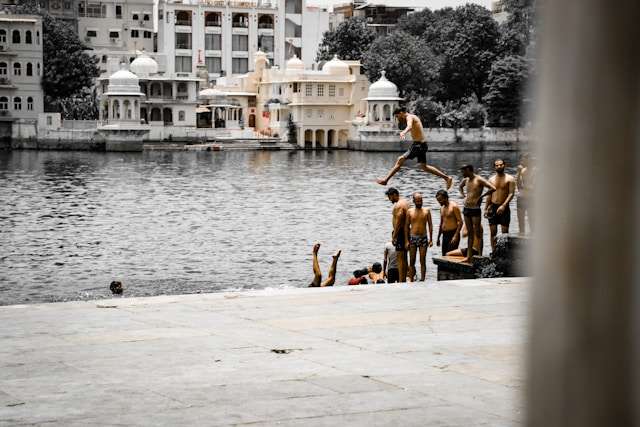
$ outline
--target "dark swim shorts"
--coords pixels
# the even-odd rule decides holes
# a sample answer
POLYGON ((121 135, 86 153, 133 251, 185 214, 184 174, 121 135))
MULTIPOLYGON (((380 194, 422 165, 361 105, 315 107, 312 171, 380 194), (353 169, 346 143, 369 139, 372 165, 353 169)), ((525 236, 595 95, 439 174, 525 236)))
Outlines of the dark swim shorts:
MULTIPOLYGON (((461 251, 462 255, 466 257, 467 256, 468 248, 462 248, 461 251)), ((473 248, 472 250, 472 254, 475 256, 479 255, 479 251, 477 249, 473 248)))
POLYGON ((428 151, 428 144, 425 142, 414 142, 408 151, 403 154, 404 160, 416 159, 418 163, 423 164, 427 163, 426 159, 426 155, 428 151))
POLYGON ((404 233, 400 232, 398 236, 395 243, 395 247, 396 251, 406 251, 406 244, 405 237, 404 233))
POLYGON ((491 204, 488 209, 488 221, 490 225, 496 225, 509 226, 511 217, 511 213, 508 205, 502 213, 502 214, 498 215, 497 212, 499 205, 495 204, 491 204))
POLYGON ((481 209, 480 207, 474 208, 464 207, 463 211, 463 215, 469 217, 481 217, 481 209))

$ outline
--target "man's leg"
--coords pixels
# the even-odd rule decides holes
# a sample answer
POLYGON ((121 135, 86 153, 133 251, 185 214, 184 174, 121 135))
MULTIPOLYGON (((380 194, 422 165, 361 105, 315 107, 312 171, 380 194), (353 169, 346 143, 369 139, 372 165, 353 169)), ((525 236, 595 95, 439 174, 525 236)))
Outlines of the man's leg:
POLYGON ((464 219, 468 234, 468 247, 467 254, 463 262, 470 262, 472 258, 473 252, 474 243, 475 235, 474 222, 472 217, 464 215, 464 219))
POLYGON ((526 208, 525 210, 524 202, 521 201, 521 197, 519 197, 517 201, 517 217, 519 229, 519 234, 524 236, 525 232, 525 220, 526 208))
POLYGON ((439 169, 433 166, 427 165, 426 163, 422 163, 420 166, 424 171, 432 174, 441 178, 445 180, 446 184, 446 188, 448 191, 451 187, 453 183, 453 178, 447 175, 439 169))
POLYGON ((313 280, 309 286, 312 287, 317 287, 321 286, 322 276, 318 260, 318 252, 320 247, 320 243, 316 243, 313 248, 312 255, 313 253, 313 263, 312 261, 314 277, 313 280))
MULTIPOLYGON (((473 218, 473 222, 474 232, 477 240, 475 241, 479 242, 478 254, 482 256, 482 246, 483 238, 482 234, 483 232, 481 224, 481 216, 478 216, 473 218)), ((473 250, 471 250, 471 260, 473 256, 473 250)))
POLYGON ((491 224, 489 225, 490 231, 490 240, 491 244, 492 252, 495 251, 496 240, 497 234, 497 225, 495 224, 491 224))
POLYGON ((335 276, 337 267, 337 263, 339 258, 341 254, 341 250, 338 250, 333 256, 332 264, 331 265, 328 273, 328 277, 326 281, 321 284, 322 287, 328 286, 332 286, 335 282, 335 276))
POLYGON ((397 251, 397 260, 399 275, 399 282, 402 283, 406 282, 407 276, 407 267, 406 250, 401 250, 403 251, 397 251))
POLYGON ((391 178, 395 175, 402 166, 406 160, 404 156, 400 156, 397 160, 394 166, 390 171, 387 176, 383 179, 377 179, 377 183, 381 185, 386 185, 391 178))
POLYGON ((407 279, 410 281, 415 281, 416 271, 415 267, 416 255, 416 246, 412 245, 410 245, 409 254, 409 261, 407 279))
POLYGON ((427 246, 422 246, 419 248, 420 256, 421 276, 420 281, 425 281, 426 277, 426 262, 427 246))

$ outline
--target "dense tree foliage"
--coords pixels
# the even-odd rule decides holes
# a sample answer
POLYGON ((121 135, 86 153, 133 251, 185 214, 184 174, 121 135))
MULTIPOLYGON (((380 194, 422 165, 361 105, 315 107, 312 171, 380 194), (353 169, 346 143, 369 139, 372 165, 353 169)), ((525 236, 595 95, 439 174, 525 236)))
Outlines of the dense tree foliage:
POLYGON ((335 54, 342 60, 362 60, 364 54, 376 37, 375 32, 367 26, 365 18, 352 18, 346 20, 338 25, 338 27, 333 31, 324 32, 323 39, 318 50, 316 61, 324 61, 332 59, 335 54))
POLYGON ((529 77, 530 68, 529 61, 521 56, 509 56, 497 60, 493 65, 487 84, 488 93, 485 98, 488 111, 488 120, 490 125, 495 126, 521 126, 521 112, 526 101, 525 94, 526 84, 529 77))

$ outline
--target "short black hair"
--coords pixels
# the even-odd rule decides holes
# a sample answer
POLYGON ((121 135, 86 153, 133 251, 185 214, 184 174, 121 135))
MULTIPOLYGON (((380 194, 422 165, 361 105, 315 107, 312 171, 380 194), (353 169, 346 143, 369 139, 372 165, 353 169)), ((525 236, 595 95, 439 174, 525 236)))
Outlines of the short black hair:
POLYGON ((473 165, 469 164, 465 164, 459 169, 462 170, 468 170, 472 172, 474 171, 474 169, 473 165))
POLYGON ((382 265, 378 262, 377 262, 372 265, 372 271, 377 274, 378 274, 382 272, 382 265))
POLYGON ((437 196, 441 196, 448 199, 449 197, 448 191, 440 189, 436 194, 436 198, 437 196))
POLYGON ((391 195, 399 195, 399 191, 394 187, 390 187, 390 188, 386 190, 385 194, 388 196, 391 195))
POLYGON ((406 112, 406 108, 404 107, 396 107, 393 112, 393 114, 394 116, 398 114, 406 112))
POLYGON ((353 272, 353 276, 356 278, 359 278, 368 274, 368 270, 364 269, 358 269, 353 272))

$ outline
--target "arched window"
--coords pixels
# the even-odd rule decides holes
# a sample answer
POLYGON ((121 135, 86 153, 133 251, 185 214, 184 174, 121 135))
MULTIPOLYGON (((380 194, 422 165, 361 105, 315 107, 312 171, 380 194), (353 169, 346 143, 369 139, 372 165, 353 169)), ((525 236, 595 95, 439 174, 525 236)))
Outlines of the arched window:
POLYGON ((383 113, 385 122, 386 121, 391 121, 391 110, 390 105, 386 104, 385 104, 383 108, 383 113))
POLYGON ((379 115, 378 106, 379 105, 375 104, 373 106, 373 121, 378 122, 380 118, 379 115))
POLYGON ((102 55, 101 61, 102 63, 106 63, 107 61, 107 55, 102 55))
POLYGON ((144 14, 143 17, 143 21, 149 21, 150 19, 150 18, 149 14, 144 14))
POLYGON ((13 102, 14 100, 14 110, 21 110, 22 108, 22 101, 20 97, 14 97, 13 102))
POLYGON ((33 111, 33 99, 32 97, 28 97, 27 100, 27 110, 32 111, 33 111))
POLYGON ((138 14, 133 14, 132 16, 132 20, 136 20, 135 21, 139 20, 139 18, 138 14))
POLYGON ((28 44, 32 44, 32 32, 29 30, 27 30, 25 34, 25 43, 28 44))
POLYGON ((17 44, 21 42, 20 31, 18 30, 14 30, 12 34, 12 43, 17 44))
POLYGON ((33 76, 33 66, 30 62, 26 64, 26 75, 29 76, 33 76))
POLYGON ((6 43, 7 39, 7 34, 6 30, 2 29, 0 29, 0 43, 6 43))
POLYGON ((21 74, 21 64, 16 62, 16 63, 13 64, 13 74, 16 76, 20 76, 21 74))
POLYGON ((40 42, 40 34, 38 30, 36 33, 36 44, 38 44, 39 46, 40 42))
POLYGON ((3 96, 4 97, 0 97, 0 110, 4 111, 8 110, 8 98, 3 96))
POLYGON ((179 111, 178 116, 178 120, 181 121, 185 121, 185 111, 179 111))
POLYGON ((175 14, 176 21, 176 25, 183 26, 191 26, 191 13, 188 11, 177 11, 175 14))
POLYGON ((123 106, 125 113, 125 118, 129 120, 132 119, 132 113, 129 100, 125 100, 123 104, 123 106))
POLYGON ((120 108, 119 101, 115 100, 114 102, 113 100, 112 111, 112 115, 111 115, 113 119, 119 119, 120 117, 120 108))
POLYGON ((40 76, 41 74, 41 66, 39 62, 37 64, 37 75, 40 76))
POLYGON ((7 75, 7 63, 5 62, 0 62, 0 76, 4 76, 7 75))

